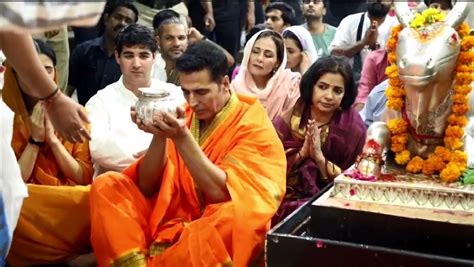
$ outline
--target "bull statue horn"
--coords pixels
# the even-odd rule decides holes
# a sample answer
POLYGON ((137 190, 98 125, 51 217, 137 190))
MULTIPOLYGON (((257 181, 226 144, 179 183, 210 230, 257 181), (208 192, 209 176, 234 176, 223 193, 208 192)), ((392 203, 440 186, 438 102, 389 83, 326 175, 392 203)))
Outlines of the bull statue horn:
POLYGON ((465 0, 463 1, 457 1, 453 8, 448 14, 445 19, 445 23, 454 28, 458 27, 466 18, 469 12, 471 3, 465 0))
POLYGON ((398 22, 404 26, 402 27, 409 27, 410 23, 413 18, 413 14, 411 11, 407 1, 393 1, 393 6, 395 10, 395 14, 397 14, 398 22))
POLYGON ((393 6, 394 4, 394 9, 399 22, 401 24, 405 27, 409 27, 410 23, 412 20, 414 16, 409 7, 407 1, 394 1, 393 6))

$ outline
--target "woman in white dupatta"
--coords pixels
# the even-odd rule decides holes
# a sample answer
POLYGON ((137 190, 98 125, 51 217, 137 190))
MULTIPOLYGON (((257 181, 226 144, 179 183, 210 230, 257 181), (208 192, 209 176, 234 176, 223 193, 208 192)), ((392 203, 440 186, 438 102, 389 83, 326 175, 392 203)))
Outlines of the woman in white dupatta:
POLYGON ((312 39, 311 35, 308 30, 301 26, 292 26, 287 28, 283 31, 283 35, 287 52, 287 63, 286 67, 292 70, 292 71, 301 73, 303 75, 306 70, 318 59, 318 55, 312 39))

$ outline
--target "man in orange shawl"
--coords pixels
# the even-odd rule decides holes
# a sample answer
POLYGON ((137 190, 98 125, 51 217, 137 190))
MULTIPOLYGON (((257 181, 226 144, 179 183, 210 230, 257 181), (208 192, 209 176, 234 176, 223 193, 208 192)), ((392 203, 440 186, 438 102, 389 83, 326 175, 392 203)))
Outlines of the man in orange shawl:
MULTIPOLYGON (((90 229, 88 187, 84 186, 64 186, 68 185, 86 185, 91 183, 93 171, 88 142, 74 144, 57 137, 37 98, 29 95, 24 91, 24 81, 12 67, 7 65, 3 90, 3 99, 9 108, 15 113, 12 146, 19 163, 23 180, 28 184, 28 191, 29 197, 24 200, 18 224, 14 233, 12 246, 6 262, 14 266, 22 266, 34 264, 62 263, 76 258, 77 256, 91 252, 89 238, 90 229)), ((41 41, 37 40, 36 45, 40 60, 52 79, 56 79, 56 58, 53 49, 41 41)))
POLYGON ((139 121, 132 108, 132 117, 141 129, 155 134, 147 152, 143 157, 121 173, 108 172, 96 178, 92 186, 90 197, 92 228, 92 242, 99 266, 223 266, 247 266, 262 260, 265 234, 285 192, 286 163, 284 150, 262 105, 255 98, 236 94, 230 91, 225 55, 213 45, 207 42, 199 42, 190 47, 177 61, 182 89, 188 104, 185 110, 178 108, 177 115, 155 111, 153 123, 139 121))

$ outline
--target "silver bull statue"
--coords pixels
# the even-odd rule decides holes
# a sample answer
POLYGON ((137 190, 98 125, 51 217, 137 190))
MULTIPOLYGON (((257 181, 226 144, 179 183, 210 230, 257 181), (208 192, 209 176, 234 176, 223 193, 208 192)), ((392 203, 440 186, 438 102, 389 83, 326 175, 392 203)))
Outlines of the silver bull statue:
MULTIPOLYGON (((445 21, 433 26, 436 31, 428 40, 420 40, 418 32, 409 26, 414 16, 405 1, 393 1, 398 20, 405 28, 400 32, 396 50, 399 77, 403 84, 406 92, 404 112, 409 123, 416 134, 431 137, 422 139, 416 137, 410 131, 407 146, 412 156, 418 155, 425 158, 434 150, 437 145, 443 145, 444 132, 447 126, 447 119, 451 112, 451 96, 454 82, 456 62, 460 51, 460 38, 455 29, 465 20, 470 8, 470 3, 458 1, 453 8, 447 15, 445 21)), ((385 115, 385 122, 375 122, 369 128, 367 134, 367 141, 374 140, 380 145, 384 151, 388 151, 390 144, 390 134, 386 122, 396 117, 402 117, 401 112, 387 108, 385 115)), ((468 167, 474 168, 474 108, 468 114, 469 123, 466 127, 464 140, 465 150, 468 155, 468 167)), ((381 166, 370 159, 362 158, 356 168, 367 177, 371 176, 380 177, 381 166)), ((474 94, 470 94, 471 108, 474 106, 474 94)))

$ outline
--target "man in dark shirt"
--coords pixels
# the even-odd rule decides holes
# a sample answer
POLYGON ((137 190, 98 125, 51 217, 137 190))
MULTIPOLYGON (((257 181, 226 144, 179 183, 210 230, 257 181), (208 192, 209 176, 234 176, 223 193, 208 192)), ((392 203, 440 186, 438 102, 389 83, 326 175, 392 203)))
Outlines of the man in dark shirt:
POLYGON ((192 25, 201 33, 205 35, 211 40, 226 50, 235 58, 238 54, 240 47, 240 36, 244 21, 241 19, 247 17, 247 12, 248 4, 251 4, 253 14, 254 5, 252 0, 190 0, 186 2, 189 11, 189 15, 192 21, 192 25))
POLYGON ((85 105, 90 98, 97 93, 97 91, 118 80, 121 75, 120 67, 115 60, 114 54, 115 44, 115 38, 122 28, 138 20, 138 11, 130 0, 112 1, 105 8, 103 17, 104 27, 104 32, 102 36, 83 43, 76 47, 73 51, 70 59, 68 91, 70 95, 76 88, 78 99, 80 104, 85 105))

